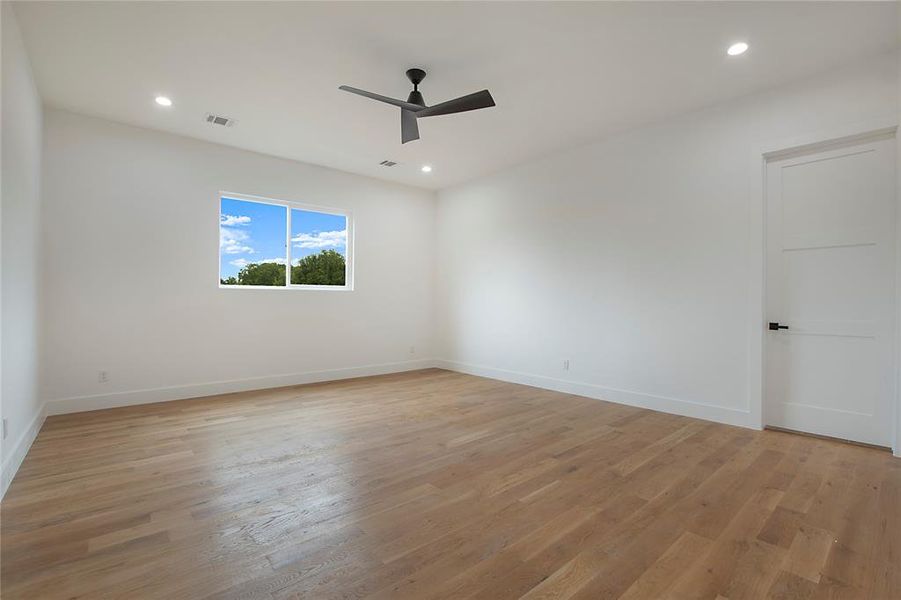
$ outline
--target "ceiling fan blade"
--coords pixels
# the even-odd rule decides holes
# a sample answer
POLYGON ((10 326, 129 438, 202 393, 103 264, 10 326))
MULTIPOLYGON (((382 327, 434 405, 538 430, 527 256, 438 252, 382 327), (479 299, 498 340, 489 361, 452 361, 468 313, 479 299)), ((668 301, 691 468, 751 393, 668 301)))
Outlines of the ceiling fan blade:
POLYGON ((422 109, 421 106, 404 101, 377 94, 356 88, 342 85, 338 89, 345 91, 399 107, 406 110, 413 111, 418 111, 422 109))
POLYGON ((406 143, 420 138, 416 117, 414 112, 401 109, 401 125, 402 143, 406 143))
POLYGON ((428 107, 418 111, 416 117, 423 117, 443 115, 456 113, 491 107, 495 106, 495 102, 487 89, 428 107))

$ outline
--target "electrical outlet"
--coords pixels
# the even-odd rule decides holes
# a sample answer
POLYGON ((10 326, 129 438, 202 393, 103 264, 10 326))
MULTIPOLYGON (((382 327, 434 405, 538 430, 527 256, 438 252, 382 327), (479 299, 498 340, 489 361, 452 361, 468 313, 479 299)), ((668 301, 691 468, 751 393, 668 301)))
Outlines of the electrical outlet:
POLYGON ((570 369, 570 360, 568 359, 564 359, 563 362, 563 370, 565 371, 569 371, 570 369))
POLYGON ((98 382, 101 383, 105 383, 109 381, 109 376, 108 371, 99 371, 98 376, 98 382))
POLYGON ((4 441, 7 437, 8 433, 8 422, 7 418, 3 418, 2 421, 2 438, 4 441))

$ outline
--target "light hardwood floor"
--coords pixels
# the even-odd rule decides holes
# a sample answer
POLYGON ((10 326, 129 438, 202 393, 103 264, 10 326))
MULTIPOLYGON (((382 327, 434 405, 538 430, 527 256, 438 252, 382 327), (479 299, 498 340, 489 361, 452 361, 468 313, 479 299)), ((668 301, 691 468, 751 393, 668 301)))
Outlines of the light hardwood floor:
POLYGON ((784 433, 747 430, 438 370, 49 417, 2 504, 2 599, 45 598, 384 598, 729 598, 901 598, 901 461, 883 451, 784 433))

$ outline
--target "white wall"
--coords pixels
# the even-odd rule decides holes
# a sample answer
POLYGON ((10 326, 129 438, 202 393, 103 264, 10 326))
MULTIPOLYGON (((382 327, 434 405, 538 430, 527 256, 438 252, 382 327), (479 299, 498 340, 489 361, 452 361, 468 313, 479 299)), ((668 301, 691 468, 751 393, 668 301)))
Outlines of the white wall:
MULTIPOLYGON (((896 351, 899 362, 898 398, 896 404, 896 421, 894 447, 895 456, 901 457, 901 342, 896 351)), ((896 55, 896 61, 898 92, 898 120, 901 124, 901 4, 896 3, 898 31, 898 51, 896 55)), ((901 240, 899 240, 899 278, 896 293, 901 294, 901 240)), ((901 206, 901 166, 899 163, 898 170, 897 192, 899 200, 899 206, 901 206)), ((897 158, 901 162, 901 131, 896 136, 897 158)), ((899 327, 899 343, 901 341, 901 313, 899 313, 898 323, 899 327)), ((901 231, 901 210, 899 212, 899 231, 901 231)))
POLYGON ((43 279, 45 289, 42 393, 53 413, 257 388, 420 367, 432 356, 433 289, 432 283, 435 198, 432 192, 50 109, 45 113, 43 279), (355 288, 354 292, 218 289, 218 192, 222 190, 353 210, 355 221, 355 288), (101 369, 110 372, 107 384, 97 381, 101 369))
POLYGON ((41 105, 11 4, 3 1, 0 5, 0 20, 2 26, 2 104, 0 108, 0 153, 2 165, 0 204, 0 319, 2 338, 0 345, 0 414, 8 421, 8 435, 2 441, 2 478, 0 482, 0 496, 4 493, 42 422, 41 405, 38 394, 39 221, 40 209, 41 133, 42 124, 41 105))
POLYGON ((749 404, 751 281, 752 254, 760 251, 760 239, 750 239, 751 212, 760 208, 751 197, 751 150, 761 144, 897 113, 897 67, 893 54, 813 79, 704 110, 522 165, 440 193, 438 210, 438 287, 439 355, 447 366, 470 372, 731 423, 754 426, 749 404), (569 372, 562 369, 563 359, 571 359, 569 372))

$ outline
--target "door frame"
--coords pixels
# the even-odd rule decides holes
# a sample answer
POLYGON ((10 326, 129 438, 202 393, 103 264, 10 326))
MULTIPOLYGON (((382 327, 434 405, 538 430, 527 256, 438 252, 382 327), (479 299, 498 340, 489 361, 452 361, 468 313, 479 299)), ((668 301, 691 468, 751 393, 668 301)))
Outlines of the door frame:
MULTIPOLYGON (((813 132, 791 138, 762 143, 752 148, 750 166, 750 232, 749 297, 748 410, 751 427, 764 429, 766 365, 766 257, 767 239, 766 224, 767 202, 766 191, 767 163, 773 160, 877 139, 896 138, 897 156, 901 159, 901 141, 898 137, 898 115, 849 124, 829 130, 813 132)), ((901 185, 898 174, 895 179, 896 193, 896 240, 895 305, 896 322, 893 348, 895 371, 894 375, 892 445, 894 455, 901 458, 901 342, 901 239, 901 185)))

